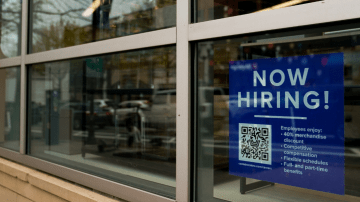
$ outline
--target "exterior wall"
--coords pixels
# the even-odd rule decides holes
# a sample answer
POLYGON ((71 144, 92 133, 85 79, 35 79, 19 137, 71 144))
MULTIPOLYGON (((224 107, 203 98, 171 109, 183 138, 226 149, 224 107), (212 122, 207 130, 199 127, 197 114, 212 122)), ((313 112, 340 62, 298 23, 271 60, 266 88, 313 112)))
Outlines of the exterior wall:
POLYGON ((46 174, 29 168, 12 162, 2 158, 0 158, 0 202, 65 202, 69 201, 84 202, 117 202, 119 201, 104 196, 93 191, 91 191, 62 180, 46 174))

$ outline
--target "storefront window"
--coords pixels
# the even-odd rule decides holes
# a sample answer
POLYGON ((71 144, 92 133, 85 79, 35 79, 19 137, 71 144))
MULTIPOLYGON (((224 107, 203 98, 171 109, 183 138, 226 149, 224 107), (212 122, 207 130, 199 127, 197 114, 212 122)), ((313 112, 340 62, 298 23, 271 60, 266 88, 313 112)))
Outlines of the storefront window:
POLYGON ((20 56, 21 23, 21 0, 0 0, 0 59, 13 57, 16 56, 20 56))
POLYGON ((195 197, 197 201, 330 201, 342 201, 359 200, 360 194, 360 155, 359 111, 360 45, 359 24, 349 24, 324 27, 312 27, 295 31, 271 32, 257 35, 207 41, 197 43, 196 85, 196 157, 195 197))
POLYGON ((218 19, 240 15, 248 14, 251 13, 267 11, 272 10, 309 3, 317 1, 322 1, 320 0, 197 0, 196 22, 200 22, 218 19))
POLYGON ((165 28, 176 26, 176 0, 133 0, 129 1, 117 0, 85 0, 77 1, 73 0, 63 1, 51 0, 47 1, 39 0, 31 0, 30 11, 31 16, 30 23, 30 53, 45 51, 87 43, 112 38, 124 36, 165 28))
POLYGON ((158 48, 121 53, 33 65, 30 66, 29 90, 29 154, 33 156, 99 176, 127 185, 168 197, 175 198, 176 123, 175 119, 176 105, 176 62, 175 46, 158 48))
POLYGON ((0 96, 0 124, 0 146, 9 149, 16 151, 19 151, 20 142, 19 141, 20 133, 19 126, 20 106, 20 67, 14 67, 8 68, 0 69, 0 96))

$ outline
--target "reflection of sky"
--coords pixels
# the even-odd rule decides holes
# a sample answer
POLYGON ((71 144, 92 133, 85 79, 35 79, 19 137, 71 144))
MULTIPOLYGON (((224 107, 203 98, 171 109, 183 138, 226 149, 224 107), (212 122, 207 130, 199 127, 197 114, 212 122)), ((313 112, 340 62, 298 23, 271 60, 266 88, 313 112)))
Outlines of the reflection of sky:
MULTIPOLYGON (((67 15, 63 15, 62 17, 59 15, 51 15, 44 13, 34 11, 41 18, 42 22, 40 20, 33 23, 34 29, 37 29, 45 26, 49 26, 51 24, 55 24, 61 20, 62 19, 64 23, 68 22, 72 22, 80 26, 83 26, 91 23, 91 18, 87 19, 82 17, 81 15, 81 11, 76 12, 72 12, 67 15)), ((70 10, 78 9, 82 9, 84 10, 91 4, 92 0, 80 0, 82 1, 70 0, 64 1, 50 0, 49 3, 44 2, 40 8, 37 8, 42 11, 54 13, 63 13, 70 10)), ((34 1, 34 4, 38 2, 39 1, 34 1)))
MULTIPOLYGON (((59 26, 61 19, 64 25, 68 22, 76 25, 80 27, 89 26, 92 22, 92 16, 86 17, 82 16, 83 11, 90 6, 93 0, 67 0, 65 1, 51 0, 43 1, 42 6, 33 9, 38 18, 33 24, 33 29, 38 31, 43 28, 47 28, 51 25, 59 26), (60 14, 70 10, 78 10, 61 16, 60 14), (40 9, 43 12, 35 12, 40 9)), ((110 18, 114 19, 119 18, 119 21, 125 15, 137 11, 155 7, 156 0, 113 0, 112 6, 110 14, 110 18)), ((17 55, 19 38, 16 28, 12 28, 16 30, 6 34, 2 30, 1 44, 1 48, 4 54, 8 57, 12 57, 17 55)), ((3 0, 3 10, 19 11, 20 13, 21 7, 20 0, 3 0), (16 8, 13 7, 15 3, 16 8)), ((5 19, 10 19, 14 17, 13 15, 3 13, 2 16, 5 19)), ((32 42, 36 44, 36 31, 32 42)), ((40 2, 40 0, 34 0, 34 4, 40 2)), ((16 22, 20 22, 19 18, 16 22)))
MULTIPOLYGON (((1 40, 1 49, 5 56, 8 57, 12 57, 17 56, 18 48, 18 29, 16 28, 17 24, 11 23, 11 33, 9 29, 4 29, 4 25, 1 29, 1 35, 2 33, 1 40)), ((14 12, 19 11, 19 13, 21 9, 20 0, 3 0, 2 5, 2 10, 8 10, 14 12)), ((14 17, 14 15, 10 13, 9 14, 0 12, 2 14, 2 18, 5 19, 13 19, 14 17)), ((21 20, 19 19, 14 19, 18 24, 21 20)))
MULTIPOLYGON (((124 14, 128 14, 134 11, 145 10, 146 8, 144 4, 141 2, 144 2, 144 0, 114 0, 111 11, 110 16, 110 18, 118 17, 124 15, 124 14), (140 5, 141 6, 136 6, 136 5, 140 5)), ((147 1, 151 6, 151 3, 154 7, 156 0, 145 0, 145 2, 147 1)))

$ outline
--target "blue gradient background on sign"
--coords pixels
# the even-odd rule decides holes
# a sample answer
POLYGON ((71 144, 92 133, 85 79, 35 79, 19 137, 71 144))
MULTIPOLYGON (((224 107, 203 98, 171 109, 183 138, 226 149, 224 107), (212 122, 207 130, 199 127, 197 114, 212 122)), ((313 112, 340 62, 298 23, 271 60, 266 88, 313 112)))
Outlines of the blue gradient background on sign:
MULTIPOLYGON (((229 141, 229 174, 289 185, 337 194, 344 195, 344 76, 343 72, 344 62, 343 53, 335 53, 331 54, 325 54, 289 57, 240 61, 231 61, 229 65, 229 141), (285 173, 282 158, 286 150, 282 146, 285 138, 294 139, 290 137, 285 137, 280 134, 286 131, 280 131, 280 126, 303 128, 311 128, 322 129, 321 135, 327 135, 327 140, 303 138, 296 138, 304 141, 304 145, 313 148, 312 154, 317 154, 318 158, 296 156, 299 158, 329 162, 328 166, 313 164, 329 170, 327 173, 302 169, 303 175, 285 173), (262 164, 238 160, 239 123, 260 124, 272 125, 272 165, 262 164), (277 109, 276 98, 276 91, 281 91, 281 97, 284 98, 285 91, 289 91, 293 97, 298 90, 300 103, 297 110, 289 101, 289 108, 285 108, 285 102, 281 100, 281 107, 277 109), (291 68, 294 75, 296 68, 300 68, 302 76, 305 68, 309 68, 305 85, 301 86, 298 78, 296 86, 291 86, 287 70, 291 68), (242 102, 242 107, 238 108, 238 92, 242 92, 242 97, 246 97, 246 92, 250 92, 251 99, 253 99, 253 91, 258 93, 258 105, 255 109, 252 102, 250 107, 246 107, 246 102, 242 102), (311 95, 308 100, 315 99, 320 99, 320 106, 316 109, 307 109, 303 102, 303 97, 307 91, 315 91, 319 93, 318 97, 311 95), (285 81, 280 87, 271 86, 269 78, 271 72, 276 69, 281 69, 285 75, 285 81), (261 91, 270 91, 273 95, 272 108, 261 108, 260 99, 261 91), (266 70, 266 87, 257 80, 257 87, 253 87, 253 73, 255 69, 262 76, 262 70, 266 70), (307 117, 307 120, 256 118, 253 115, 288 116, 307 117), (325 109, 324 91, 329 91, 328 110, 325 109), (244 163, 259 166, 272 167, 269 169, 239 165, 239 163, 244 163)), ((280 81, 280 74, 275 74, 274 81, 280 81)), ((286 143, 290 145, 303 145, 299 144, 286 143)), ((288 167, 287 169, 295 170, 297 169, 288 167)), ((304 134, 309 132, 300 132, 304 134)), ((300 163, 306 165, 312 164, 300 163)), ((285 155, 289 157, 295 156, 285 155)))

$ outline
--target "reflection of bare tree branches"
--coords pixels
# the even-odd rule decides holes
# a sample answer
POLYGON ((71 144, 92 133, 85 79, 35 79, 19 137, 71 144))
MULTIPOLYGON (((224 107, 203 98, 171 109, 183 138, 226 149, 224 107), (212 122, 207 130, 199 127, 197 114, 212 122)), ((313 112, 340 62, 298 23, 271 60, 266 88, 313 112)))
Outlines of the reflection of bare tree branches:
POLYGON ((18 55, 19 51, 19 47, 18 43, 19 39, 20 27, 21 5, 19 1, 1 0, 0 1, 0 54, 0 58, 7 57, 12 57, 18 55))
MULTIPOLYGON (((9 24, 12 23, 18 25, 21 23, 19 22, 18 21, 15 17, 11 19, 4 19, 3 17, 2 22, 9 23, 9 24)), ((5 27, 6 29, 7 24, 6 24, 1 27, 5 27)))
POLYGON ((33 26, 31 31, 33 35, 31 39, 32 41, 32 51, 35 52, 60 48, 79 44, 88 38, 85 28, 92 20, 84 17, 81 14, 86 8, 91 0, 65 1, 61 1, 49 0, 51 1, 34 0, 32 4, 32 15, 33 19, 32 22, 33 26))
POLYGON ((35 13, 38 13, 50 15, 60 15, 58 16, 66 15, 72 12, 84 11, 83 10, 85 9, 80 8, 82 9, 74 9, 68 10, 64 12, 53 12, 41 10, 36 10, 32 11, 35 13))
MULTIPOLYGON (((111 5, 108 0, 102 2, 99 8, 93 11, 93 16, 89 17, 82 16, 85 10, 92 4, 93 0, 68 0, 64 1, 52 0, 33 0, 31 4, 32 25, 30 33, 33 33, 31 40, 32 49, 38 44, 42 44, 43 48, 48 47, 49 49, 37 50, 42 51, 65 47, 108 38, 148 31, 158 28, 154 25, 157 18, 154 17, 156 7, 160 8, 176 4, 176 0, 116 0, 116 12, 118 16, 115 18, 109 15, 111 9, 111 5), (61 37, 60 44, 56 44, 54 37, 46 34, 54 34, 53 31, 59 31, 55 36, 61 37), (130 8, 134 12, 123 11, 121 7, 124 3, 126 9, 130 8), (129 13, 122 16, 121 12, 129 13)), ((162 16, 162 12, 157 11, 157 15, 162 16)), ((163 23, 160 18, 157 23, 159 24, 163 23)))
MULTIPOLYGON (((88 18, 82 16, 82 12, 72 12, 74 13, 69 13, 69 15, 70 17, 79 19, 90 22, 91 20, 92 19, 88 18)), ((84 0, 80 1, 80 0, 76 2, 81 4, 82 11, 83 11, 88 7, 90 2, 88 0, 84 0)), ((65 8, 70 8, 73 6, 68 2, 70 1, 59 1, 64 4, 65 8)))
POLYGON ((2 13, 6 13, 4 14, 8 13, 20 15, 20 11, 6 10, 2 10, 2 13))

